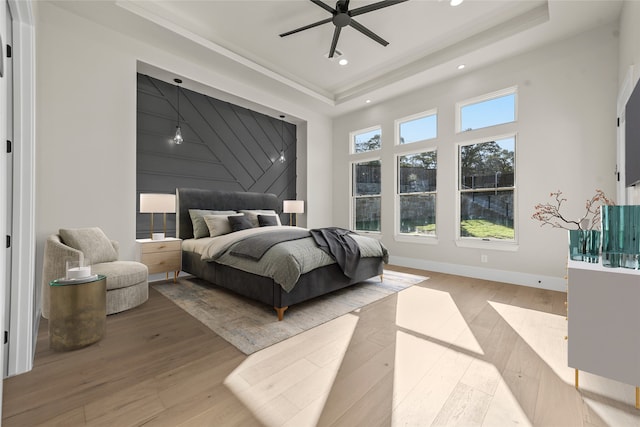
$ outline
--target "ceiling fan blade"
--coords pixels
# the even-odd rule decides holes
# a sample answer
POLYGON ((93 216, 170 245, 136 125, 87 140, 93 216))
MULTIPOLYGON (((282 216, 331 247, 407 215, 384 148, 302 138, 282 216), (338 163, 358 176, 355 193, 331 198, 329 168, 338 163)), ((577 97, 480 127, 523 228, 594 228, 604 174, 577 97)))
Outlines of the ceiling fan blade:
POLYGON ((353 19, 352 18, 349 25, 366 36, 372 39, 380 44, 386 47, 389 43, 385 40, 380 37, 364 26, 353 19))
POLYGON ((309 0, 313 3, 317 5, 322 8, 328 12, 332 14, 337 13, 335 9, 323 2, 319 0, 309 0))
POLYGON ((329 54, 328 58, 332 58, 333 57, 336 49, 339 36, 341 31, 341 27, 337 26, 335 28, 333 37, 329 54))
POLYGON ((383 8, 404 2, 409 0, 386 0, 382 1, 354 9, 348 12, 351 17, 356 16, 383 8))
POLYGON ((312 28, 332 21, 332 18, 328 18, 302 27, 283 33, 278 36, 283 37, 312 28))

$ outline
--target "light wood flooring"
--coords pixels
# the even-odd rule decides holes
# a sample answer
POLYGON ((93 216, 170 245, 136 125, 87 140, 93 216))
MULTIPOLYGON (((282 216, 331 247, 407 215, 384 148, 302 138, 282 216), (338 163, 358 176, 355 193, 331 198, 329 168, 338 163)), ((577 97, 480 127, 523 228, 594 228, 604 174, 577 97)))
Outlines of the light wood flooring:
POLYGON ((635 409, 634 387, 582 372, 580 392, 573 387, 574 371, 566 366, 566 344, 565 293, 561 293, 411 269, 389 267, 396 270, 430 277, 424 282, 247 357, 151 288, 149 301, 138 308, 107 317, 107 336, 100 342, 80 350, 58 354, 48 349, 47 320, 41 322, 33 371, 4 380, 3 426, 63 425, 154 426, 438 426, 450 425, 467 426, 640 426, 640 411, 635 409))

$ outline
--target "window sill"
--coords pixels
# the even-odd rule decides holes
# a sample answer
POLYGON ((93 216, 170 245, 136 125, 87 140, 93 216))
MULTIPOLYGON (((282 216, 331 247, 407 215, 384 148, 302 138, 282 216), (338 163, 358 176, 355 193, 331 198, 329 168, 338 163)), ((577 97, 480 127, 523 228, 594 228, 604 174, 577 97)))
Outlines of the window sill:
POLYGON ((382 239, 382 233, 380 232, 374 231, 354 230, 352 230, 356 233, 360 235, 367 236, 373 238, 375 238, 379 240, 382 239))
POLYGON ((434 245, 438 244, 438 240, 437 236, 426 236, 414 235, 396 234, 393 239, 398 242, 410 243, 421 244, 427 244, 434 245))
POLYGON ((493 240, 469 239, 459 239, 455 241, 456 247, 461 247, 483 249, 501 251, 514 252, 519 250, 519 245, 515 242, 501 242, 493 240))

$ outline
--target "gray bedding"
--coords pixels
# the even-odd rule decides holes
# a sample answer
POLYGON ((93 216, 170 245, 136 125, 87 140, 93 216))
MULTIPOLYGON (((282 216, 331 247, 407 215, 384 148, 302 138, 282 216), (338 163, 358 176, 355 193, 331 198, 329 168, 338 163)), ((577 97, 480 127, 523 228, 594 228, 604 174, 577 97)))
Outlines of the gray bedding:
MULTIPOLYGON (((265 227, 248 229, 213 238, 209 244, 205 247, 201 256, 203 261, 212 261, 251 273, 271 278, 288 293, 293 289, 300 276, 315 269, 335 263, 334 259, 328 254, 319 248, 311 237, 307 237, 275 244, 257 261, 244 257, 235 256, 231 254, 236 243, 254 235, 273 232, 284 229, 295 229, 295 227, 279 226, 281 227, 265 227)), ((351 235, 360 248, 361 257, 382 257, 385 263, 389 260, 386 248, 376 239, 355 234, 351 235)))
POLYGON ((279 243, 298 239, 310 236, 310 232, 306 229, 288 228, 283 230, 279 229, 268 233, 262 233, 258 235, 248 237, 234 244, 230 252, 231 255, 247 258, 258 262, 270 248, 279 243))

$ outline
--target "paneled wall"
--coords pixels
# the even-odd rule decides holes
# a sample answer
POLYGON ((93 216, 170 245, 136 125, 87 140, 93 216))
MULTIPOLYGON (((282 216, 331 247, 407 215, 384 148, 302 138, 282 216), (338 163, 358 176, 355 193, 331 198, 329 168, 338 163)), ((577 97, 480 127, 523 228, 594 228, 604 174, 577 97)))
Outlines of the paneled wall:
MULTIPOLYGON (((180 124, 184 141, 180 146, 173 143, 178 113, 178 90, 175 84, 155 79, 146 75, 137 74, 137 212, 139 212, 139 193, 174 193, 177 187, 186 187, 269 193, 275 193, 280 200, 296 199, 296 125, 185 89, 181 87, 179 91, 180 124), (285 152, 285 162, 278 161, 283 147, 285 152)), ((147 238, 150 232, 150 214, 137 213, 136 238, 147 238)), ((175 236, 175 214, 167 214, 167 236, 175 236)), ((161 231, 163 218, 161 214, 156 214, 153 231, 161 231)), ((282 223, 288 223, 289 215, 281 215, 282 223)))

